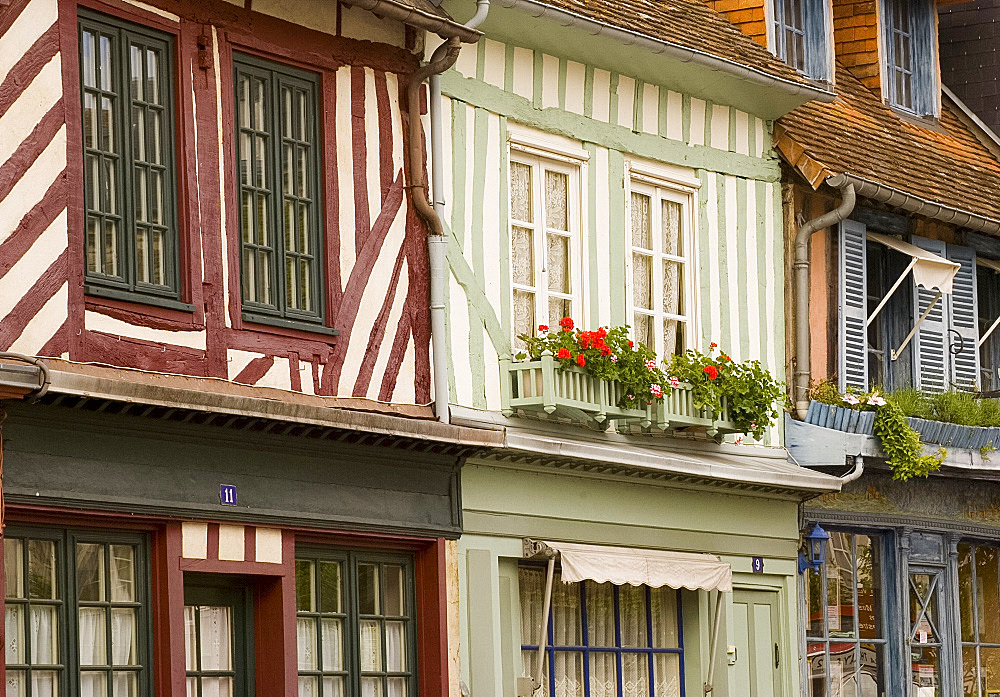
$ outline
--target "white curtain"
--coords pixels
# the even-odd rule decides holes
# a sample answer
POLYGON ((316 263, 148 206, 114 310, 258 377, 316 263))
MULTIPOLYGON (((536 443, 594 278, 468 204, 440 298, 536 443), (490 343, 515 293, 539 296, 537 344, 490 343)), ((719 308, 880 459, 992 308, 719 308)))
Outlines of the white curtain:
POLYGON ((378 622, 370 620, 362 620, 360 627, 360 645, 361 671, 382 671, 381 650, 381 639, 378 622))
MULTIPOLYGON (((231 641, 232 637, 230 608, 222 606, 203 606, 199 607, 200 621, 201 657, 201 670, 232 670, 232 656, 231 641)), ((214 697, 206 692, 204 697, 214 697)))
POLYGON ((316 630, 316 621, 312 618, 299 618, 297 621, 297 644, 298 666, 298 670, 316 670, 317 666, 316 643, 317 639, 316 630))
MULTIPOLYGON (((36 606, 31 608, 30 617, 31 647, 31 663, 35 665, 53 664, 58 662, 57 642, 56 638, 57 630, 56 608, 48 606, 36 606)), ((54 697, 57 693, 57 674, 53 671, 32 671, 32 693, 34 697, 54 697)))
MULTIPOLYGON (((598 584, 586 581, 587 599, 588 640, 591 647, 616 647, 613 587, 610 583, 598 584)), ((589 680, 591 697, 617 697, 617 662, 614 653, 591 652, 589 662, 590 671, 589 680)))
MULTIPOLYGON (((107 663, 106 648, 106 635, 105 612, 103 608, 84 607, 79 609, 79 653, 81 666, 102 666, 107 663)), ((81 693, 83 697, 103 697, 106 693, 106 674, 102 672, 95 672, 83 670, 80 675, 81 687, 81 693)))
POLYGON ((405 624, 401 622, 386 622, 386 670, 389 672, 402 672, 406 671, 406 647, 405 624))
POLYGON ((23 607, 19 605, 7 605, 5 612, 5 660, 7 664, 16 664, 23 663, 23 607))

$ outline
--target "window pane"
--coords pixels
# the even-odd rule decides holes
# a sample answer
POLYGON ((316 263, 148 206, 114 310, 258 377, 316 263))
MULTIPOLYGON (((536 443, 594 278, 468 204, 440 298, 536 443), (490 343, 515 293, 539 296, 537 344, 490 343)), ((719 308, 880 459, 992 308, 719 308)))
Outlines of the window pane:
POLYGON ((663 242, 662 253, 678 256, 683 254, 680 219, 681 213, 681 205, 675 201, 661 200, 663 242))
POLYGON ((27 693, 24 671, 16 671, 7 669, 6 673, 5 692, 5 697, 26 697, 27 693))
POLYGON ((547 256, 548 286, 549 290, 561 293, 567 293, 571 292, 570 269, 570 240, 566 236, 549 233, 547 237, 547 256))
POLYGON ((390 672, 404 672, 407 670, 406 651, 406 640, 405 623, 401 622, 386 622, 386 670, 390 672))
POLYGON ((557 327, 560 319, 564 317, 572 317, 573 314, 571 301, 563 298, 549 298, 549 315, 548 319, 550 327, 557 327))
POLYGON ((320 562, 321 582, 321 611, 325 613, 339 613, 343 611, 341 604, 341 562, 320 562))
POLYGON ((683 279, 683 267, 680 263, 668 260, 663 260, 663 286, 662 309, 665 314, 683 315, 682 297, 683 279))
POLYGON ((135 573, 134 550, 131 546, 121 545, 111 545, 111 578, 112 602, 127 602, 135 600, 135 573))
POLYGON ((826 688, 826 660, 824 644, 809 644, 807 649, 808 693, 808 697, 826 697, 827 693, 826 688))
POLYGON ((132 608, 113 608, 111 612, 112 628, 112 664, 118 666, 137 665, 136 644, 138 640, 136 610, 132 608))
POLYGON ((854 643, 837 643, 830 646, 830 661, 829 672, 831 697, 855 697, 856 681, 854 672, 856 664, 854 643))
POLYGON ((233 697, 233 678, 229 677, 200 677, 202 688, 201 697, 233 697))
POLYGON ((961 640, 971 642, 976 640, 975 618, 976 606, 976 594, 973 583, 974 546, 963 543, 958 545, 958 577, 959 581, 958 588, 961 630, 961 640))
POLYGON ((316 610, 314 602, 313 585, 314 563, 306 560, 296 560, 295 564, 296 572, 296 604, 297 610, 301 611, 312 612, 316 610))
POLYGON ((680 665, 680 657, 676 654, 654 654, 653 660, 654 664, 654 684, 656 697, 680 697, 681 692, 680 665))
POLYGON ((535 295, 529 292, 518 290, 513 290, 513 320, 515 336, 522 334, 527 334, 531 335, 535 333, 535 295))
POLYGON ((677 591, 668 587, 650 588, 651 615, 652 625, 652 640, 651 645, 656 648, 679 648, 677 602, 677 591))
POLYGON ((666 356, 683 353, 684 347, 684 327, 683 323, 677 320, 664 320, 663 325, 664 330, 663 335, 664 344, 663 353, 666 356))
POLYGON ((53 542, 40 540, 30 540, 28 544, 29 560, 29 594, 32 599, 57 599, 56 591, 57 587, 55 576, 55 546, 53 542))
POLYGON ((5 663, 10 664, 24 664, 24 606, 8 604, 5 609, 5 632, 4 636, 5 646, 5 663))
POLYGON ((818 572, 812 569, 805 570, 804 586, 806 599, 807 617, 806 636, 817 637, 822 637, 824 633, 823 628, 824 618, 822 591, 822 572, 818 572))
POLYGON ((298 678, 298 697, 320 697, 319 686, 319 679, 314 676, 300 676, 298 678))
POLYGON ((584 697, 584 679, 582 654, 575 652, 556 652, 553 663, 553 668, 556 689, 555 693, 556 697, 584 697))
POLYGON ((882 600, 881 577, 881 567, 879 539, 863 535, 856 535, 857 559, 857 617, 859 637, 863 639, 881 638, 881 608, 882 600))
POLYGON ((23 573, 23 544, 21 540, 9 538, 4 538, 4 560, 5 592, 6 598, 24 598, 23 573))
POLYGON ((534 568, 520 567, 518 573, 519 592, 521 611, 521 644, 538 646, 539 642, 539 631, 542 621, 542 607, 544 598, 545 574, 542 570, 534 568))
POLYGON ((629 654, 625 653, 622 658, 622 673, 623 697, 645 697, 649 694, 649 674, 648 659, 646 655, 629 654))
POLYGON ((403 567, 396 565, 383 565, 385 593, 385 605, 384 614, 388 616, 402 616, 406 614, 404 610, 404 576, 403 567))
POLYGON ((936 643, 940 641, 936 629, 938 624, 936 603, 937 585, 935 575, 927 574, 910 574, 910 586, 909 590, 911 627, 910 632, 914 643, 924 644, 929 643, 936 643))
POLYGON ((651 226, 650 197, 644 194, 632 193, 631 198, 631 214, 632 246, 648 250, 652 249, 650 230, 651 226))
POLYGON ((99 666, 108 664, 106 652, 107 643, 106 630, 106 617, 104 608, 82 607, 78 611, 79 633, 79 653, 81 666, 99 666))
POLYGON ((377 564, 362 563, 357 565, 358 587, 358 611, 362 614, 380 614, 379 589, 378 568, 377 564))
POLYGON ((631 647, 648 647, 647 625, 646 588, 627 585, 619 586, 619 605, 622 646, 631 647))
POLYGON ((653 310, 653 273, 652 258, 644 254, 633 253, 632 257, 633 263, 633 304, 637 307, 648 310, 653 310))
MULTIPOLYGON (((984 647, 980 649, 980 662, 981 674, 980 679, 988 685, 991 691, 997 689, 993 687, 1000 678, 1000 648, 992 647, 984 647)), ((988 697, 985 691, 982 697, 988 697)))
POLYGON ((964 647, 962 650, 962 673, 963 693, 964 697, 980 697, 980 692, 977 690, 983 690, 982 695, 986 696, 985 687, 986 683, 985 678, 985 670, 981 674, 977 668, 976 647, 964 647))
POLYGON ((81 42, 80 46, 82 75, 82 87, 97 88, 96 67, 97 62, 96 51, 96 36, 92 31, 88 30, 81 31, 81 42))
POLYGON ((379 622, 375 620, 361 620, 360 625, 360 662, 362 671, 380 671, 383 669, 381 651, 382 646, 379 622))
POLYGON ((80 676, 80 681, 81 693, 87 697, 108 697, 107 688, 107 674, 103 672, 91 671, 81 671, 80 676))
POLYGON ((344 697, 345 693, 344 686, 344 679, 340 677, 323 677, 323 697, 344 697))
POLYGON ((314 618, 297 618, 297 644, 298 670, 317 670, 319 666, 317 664, 317 644, 316 621, 314 618))
POLYGON ((399 677, 388 678, 388 697, 406 697, 407 693, 407 679, 399 677))
POLYGON ((925 647, 911 646, 910 656, 912 662, 911 685, 911 694, 917 695, 930 694, 935 696, 940 694, 939 690, 942 688, 939 672, 940 667, 938 649, 931 647, 925 647), (928 691, 928 688, 938 688, 933 691, 928 691))
POLYGON ((854 583, 853 564, 852 535, 841 532, 832 532, 830 538, 826 565, 827 583, 827 620, 830 637, 845 638, 855 637, 855 613, 853 603, 853 587, 854 583))
POLYGON ((559 172, 545 171, 546 190, 545 194, 546 214, 546 225, 549 229, 553 229, 565 231, 569 231, 568 210, 569 206, 568 195, 568 175, 559 172))
POLYGON ((198 670, 197 654, 197 608, 193 606, 185 606, 184 610, 185 624, 185 662, 186 670, 190 671, 194 671, 198 670))
POLYGON ((198 606, 200 638, 200 671, 227 671, 232 670, 232 631, 231 608, 226 606, 198 606))
POLYGON ((33 697, 57 697, 59 693, 58 686, 58 673, 55 671, 42 671, 34 670, 31 674, 31 687, 33 697))
POLYGON ((879 697, 887 694, 887 668, 885 658, 885 646, 881 644, 860 644, 860 664, 859 687, 860 697, 879 697))
POLYGON ((37 665, 55 664, 59 662, 58 637, 59 632, 57 610, 52 606, 31 606, 30 611, 30 627, 31 663, 37 665))
POLYGON ((634 316, 633 329, 634 341, 655 350, 656 345, 655 341, 654 324, 654 319, 649 316, 636 313, 634 316))
POLYGON ((579 583, 562 583, 557 579, 553 582, 551 603, 552 609, 554 639, 553 644, 557 646, 578 646, 582 644, 582 637, 580 593, 579 583))
POLYGON ((323 671, 332 671, 343 670, 343 638, 342 621, 338 619, 323 619, 321 623, 322 667, 323 671))
POLYGON ((613 592, 613 586, 609 583, 598 584, 589 581, 585 584, 587 595, 587 622, 588 642, 589 646, 612 647, 616 646, 615 619, 613 592))
POLYGON ((533 231, 527 228, 515 227, 512 230, 512 276, 514 283, 530 286, 535 286, 534 252, 533 231))
POLYGON ((382 697, 382 678, 366 677, 362 677, 362 697, 382 697))
POLYGON ((82 601, 106 601, 104 575, 105 571, 104 554, 105 550, 104 545, 94 544, 81 544, 77 544, 76 569, 78 598, 82 601))
MULTIPOLYGON (((590 697, 617 697, 617 660, 615 654, 604 652, 593 652, 588 656, 589 672, 590 697)), ((613 637, 610 643, 614 644, 613 637)))
POLYGON ((528 223, 533 222, 532 208, 531 167, 518 162, 510 162, 510 197, 511 215, 514 220, 528 223))
POLYGON ((979 641, 990 643, 1000 643, 1000 599, 998 595, 1000 591, 1000 578, 998 578, 998 561, 996 548, 985 546, 977 546, 975 555, 976 567, 977 611, 979 622, 979 641))

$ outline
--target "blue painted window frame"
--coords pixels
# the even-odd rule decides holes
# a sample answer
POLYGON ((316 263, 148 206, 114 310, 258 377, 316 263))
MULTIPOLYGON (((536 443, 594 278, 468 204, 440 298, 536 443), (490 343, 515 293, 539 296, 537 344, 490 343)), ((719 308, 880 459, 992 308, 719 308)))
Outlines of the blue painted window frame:
POLYGON ((895 108, 920 116, 935 116, 938 109, 938 85, 935 28, 936 17, 931 0, 882 0, 882 24, 884 51, 883 75, 888 103, 895 108))
POLYGON ((832 80, 831 54, 829 49, 828 12, 828 3, 824 0, 772 0, 772 25, 775 54, 799 72, 812 79, 828 82, 832 80), (790 42, 790 36, 801 37, 802 47, 800 52, 790 42))
MULTIPOLYGON (((642 654, 647 656, 649 688, 649 697, 655 697, 654 665, 653 656, 657 654, 675 654, 679 656, 680 697, 685 697, 684 647, 682 598, 681 591, 677 589, 677 628, 678 648, 622 647, 621 618, 619 600, 620 586, 612 585, 615 620, 615 647, 595 647, 589 645, 587 611, 586 582, 579 582, 582 645, 576 646, 554 645, 554 613, 550 606, 547 622, 546 662, 551 667, 557 651, 582 653, 584 697, 591 697, 589 664, 591 653, 613 654, 616 658, 617 696, 623 697, 622 671, 624 654, 642 654)), ((647 644, 652 644, 652 611, 650 587, 644 585, 645 595, 647 644)), ((548 695, 555 695, 555 672, 550 669, 548 673, 548 695)), ((521 644, 521 651, 538 651, 538 645, 521 644)), ((535 568, 539 565, 524 565, 535 568)))

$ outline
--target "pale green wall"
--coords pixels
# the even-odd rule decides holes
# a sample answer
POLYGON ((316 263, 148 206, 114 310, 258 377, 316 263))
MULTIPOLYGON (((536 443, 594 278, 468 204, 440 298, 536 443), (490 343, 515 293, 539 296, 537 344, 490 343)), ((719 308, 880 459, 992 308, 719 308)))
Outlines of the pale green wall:
MULTIPOLYGON (((510 468, 472 461, 464 467, 462 481, 464 530, 458 549, 461 672, 474 697, 512 697, 521 667, 517 567, 523 537, 717 554, 733 566, 735 587, 779 591, 782 609, 782 662, 786 696, 797 690, 797 628, 796 599, 797 501, 788 498, 591 477, 581 474, 529 468, 510 468), (751 556, 764 556, 766 574, 751 574, 751 556)), ((684 592, 683 605, 687 695, 700 695, 708 657, 711 616, 708 592, 684 592)), ((726 611, 716 673, 716 697, 730 697, 730 673, 724 652, 732 632, 730 611, 726 611)), ((732 596, 726 595, 726 608, 731 607, 732 596)))

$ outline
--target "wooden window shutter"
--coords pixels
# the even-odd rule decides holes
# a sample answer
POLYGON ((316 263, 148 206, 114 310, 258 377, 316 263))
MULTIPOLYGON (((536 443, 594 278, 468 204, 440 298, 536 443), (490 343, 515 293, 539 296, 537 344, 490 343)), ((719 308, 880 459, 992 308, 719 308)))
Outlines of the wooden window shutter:
POLYGON ((951 329, 950 346, 951 371, 950 380, 958 389, 973 389, 979 381, 978 319, 978 298, 976 260, 975 251, 969 247, 954 245, 947 245, 947 259, 962 264, 953 281, 953 290, 948 303, 951 329))
MULTIPOLYGON (((943 294, 920 326, 913 341, 914 347, 913 355, 914 387, 920 390, 930 392, 942 392, 948 388, 951 376, 948 348, 948 297, 943 294)), ((915 324, 939 291, 914 284, 913 323, 915 324)), ((913 245, 943 257, 947 257, 947 245, 942 241, 914 236, 911 241, 913 245)))
POLYGON ((868 376, 867 333, 866 327, 867 309, 867 268, 866 225, 853 220, 845 220, 840 223, 839 265, 839 338, 839 386, 842 391, 849 387, 867 390, 868 376))

